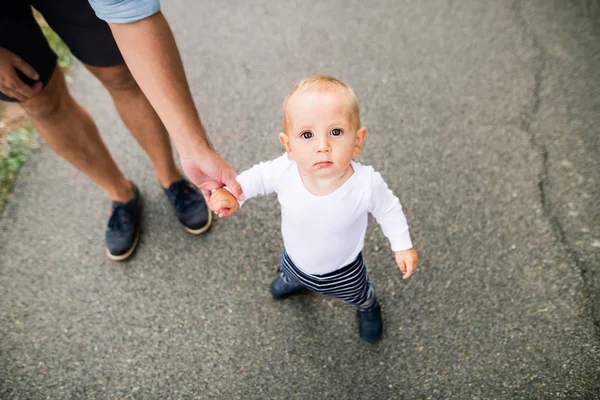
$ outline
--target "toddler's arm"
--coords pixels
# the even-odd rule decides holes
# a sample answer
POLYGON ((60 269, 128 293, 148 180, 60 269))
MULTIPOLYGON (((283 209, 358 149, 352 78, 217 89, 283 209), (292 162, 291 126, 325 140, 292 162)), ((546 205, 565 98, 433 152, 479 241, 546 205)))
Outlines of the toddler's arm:
POLYGON ((416 269, 418 262, 418 256, 412 245, 407 222, 398 198, 392 192, 388 187, 379 173, 372 171, 371 192, 371 206, 370 211, 376 219, 382 228, 383 232, 390 241, 396 262, 403 275, 403 279, 408 279, 416 269))
POLYGON ((212 209, 217 211, 219 217, 227 217, 231 215, 239 208, 239 204, 237 200, 232 193, 225 189, 221 188, 214 191, 211 196, 210 201, 212 209))
MULTIPOLYGON (((280 176, 291 163, 285 154, 271 161, 262 162, 245 171, 240 174, 236 178, 243 190, 246 200, 250 199, 259 195, 266 195, 276 191, 277 183, 280 176)), ((210 204, 212 209, 216 211, 220 217, 226 217, 231 215, 240 207, 243 202, 238 202, 228 189, 218 189, 211 194, 210 204)))

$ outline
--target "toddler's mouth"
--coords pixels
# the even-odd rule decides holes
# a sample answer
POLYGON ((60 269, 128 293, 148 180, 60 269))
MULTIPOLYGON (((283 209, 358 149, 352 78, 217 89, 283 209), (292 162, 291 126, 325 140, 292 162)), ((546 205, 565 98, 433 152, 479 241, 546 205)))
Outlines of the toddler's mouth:
POLYGON ((318 168, 322 168, 330 166, 334 163, 330 161, 322 161, 314 164, 314 166, 318 168))

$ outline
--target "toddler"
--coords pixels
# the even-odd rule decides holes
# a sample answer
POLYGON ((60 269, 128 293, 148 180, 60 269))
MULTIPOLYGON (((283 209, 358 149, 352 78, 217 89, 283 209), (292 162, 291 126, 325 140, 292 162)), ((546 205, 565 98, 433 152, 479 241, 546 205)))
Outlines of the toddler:
MULTIPOLYGON (((417 253, 412 247, 407 223, 398 199, 389 189, 379 173, 372 168, 353 161, 353 157, 359 155, 368 130, 361 126, 357 98, 349 86, 335 78, 324 76, 315 76, 300 81, 290 92, 284 101, 283 112, 284 132, 278 135, 287 153, 273 160, 261 163, 240 174, 237 178, 243 189, 246 199, 275 192, 281 205, 282 220, 281 225, 284 247, 280 263, 280 276, 271 283, 270 291, 274 299, 281 300, 301 291, 310 290, 335 297, 357 308, 360 338, 368 342, 374 342, 380 339, 382 332, 381 310, 368 277, 362 254, 369 212, 375 217, 388 239, 404 279, 408 279, 417 268, 417 253)), ((210 197, 211 206, 223 217, 231 215, 240 205, 233 195, 225 189, 217 189, 210 197)))

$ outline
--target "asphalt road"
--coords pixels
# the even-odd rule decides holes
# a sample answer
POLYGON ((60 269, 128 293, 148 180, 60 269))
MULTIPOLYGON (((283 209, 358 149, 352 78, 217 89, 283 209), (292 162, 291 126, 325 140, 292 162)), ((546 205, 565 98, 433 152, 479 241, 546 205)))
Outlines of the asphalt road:
POLYGON ((305 295, 276 304, 268 295, 268 283, 275 277, 281 246, 278 205, 274 197, 252 200, 233 218, 216 221, 210 232, 197 238, 182 231, 160 189, 149 161, 121 123, 107 93, 80 64, 73 69, 71 91, 95 119, 113 155, 127 175, 139 184, 145 200, 143 237, 132 261, 119 264, 106 259, 102 240, 109 204, 102 191, 43 145, 24 167, 11 201, 0 218, 0 399, 114 399, 119 398, 198 399, 591 399, 600 397, 599 304, 600 275, 600 26, 595 26, 589 1, 312 1, 279 3, 264 1, 172 1, 162 5, 176 35, 196 103, 216 149, 239 170, 280 155, 281 102, 296 81, 311 74, 332 74, 348 82, 357 93, 369 135, 360 161, 378 169, 404 205, 421 262, 418 272, 406 283, 395 268, 389 244, 374 221, 369 224, 364 254, 384 312, 385 336, 376 346, 360 342, 353 309, 318 295, 305 295))

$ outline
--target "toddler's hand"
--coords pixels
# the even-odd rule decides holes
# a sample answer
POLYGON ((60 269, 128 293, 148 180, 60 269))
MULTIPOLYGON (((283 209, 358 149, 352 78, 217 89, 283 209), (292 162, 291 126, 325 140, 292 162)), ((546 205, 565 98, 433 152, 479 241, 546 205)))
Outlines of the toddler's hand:
POLYGON ((412 248, 407 250, 394 252, 396 262, 399 268, 403 274, 403 279, 408 279, 413 273, 416 270, 418 262, 418 256, 416 251, 412 248))
POLYGON ((239 204, 236 198, 228 190, 221 188, 213 192, 210 198, 210 202, 211 208, 216 211, 219 217, 226 217, 231 215, 239 208, 239 204))

